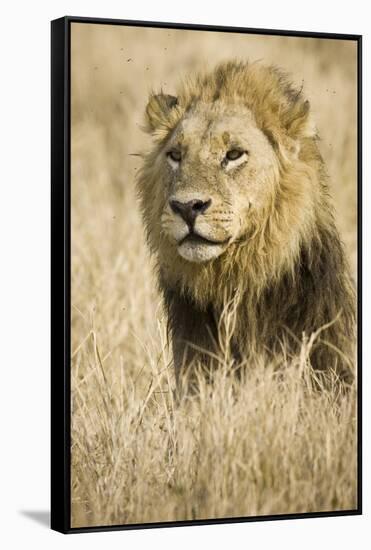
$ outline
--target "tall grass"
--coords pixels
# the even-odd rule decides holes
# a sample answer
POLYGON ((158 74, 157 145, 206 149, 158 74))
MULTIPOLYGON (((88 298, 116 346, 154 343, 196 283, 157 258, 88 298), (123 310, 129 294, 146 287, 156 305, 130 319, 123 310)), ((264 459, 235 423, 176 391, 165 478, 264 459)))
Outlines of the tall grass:
POLYGON ((218 364, 208 381, 201 370, 197 372, 197 391, 177 398, 173 391, 173 376, 163 323, 159 321, 157 341, 143 346, 143 360, 150 372, 141 370, 135 379, 126 373, 124 359, 114 369, 105 369, 105 359, 100 352, 97 333, 92 329, 76 354, 89 365, 84 375, 80 375, 78 363, 73 375, 73 520, 75 526, 231 517, 352 509, 356 508, 356 430, 354 388, 344 395, 337 395, 337 385, 313 389, 313 374, 307 359, 313 340, 304 340, 300 356, 285 361, 278 370, 271 365, 257 363, 252 369, 245 366, 240 376, 235 375, 233 362, 227 353, 219 358, 218 364))
POLYGON ((140 130, 147 94, 152 87, 172 93, 179 78, 190 70, 231 57, 262 58, 292 71, 295 82, 303 81, 322 136, 321 149, 330 172, 337 221, 354 271, 356 266, 356 120, 355 45, 340 41, 198 33, 74 24, 72 34, 72 415, 72 526, 83 526, 351 509, 356 506, 356 386, 340 397, 336 385, 319 390, 312 387, 312 374, 307 358, 314 336, 308 334, 297 357, 285 357, 280 369, 271 364, 244 365, 238 377, 227 346, 233 326, 233 307, 226 312, 221 329, 224 343, 211 376, 197 371, 197 392, 179 397, 174 392, 174 378, 161 303, 154 282, 133 185, 139 159, 129 155, 147 148, 148 142, 140 130))

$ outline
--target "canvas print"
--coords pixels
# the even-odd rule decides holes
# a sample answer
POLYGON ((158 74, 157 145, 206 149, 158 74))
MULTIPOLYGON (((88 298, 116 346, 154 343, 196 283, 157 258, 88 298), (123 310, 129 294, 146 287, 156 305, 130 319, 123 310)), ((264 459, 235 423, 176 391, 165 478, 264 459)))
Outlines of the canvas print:
POLYGON ((78 528, 353 511, 358 510, 357 365, 357 41, 347 39, 106 24, 71 22, 71 366, 71 480, 71 528, 78 528))

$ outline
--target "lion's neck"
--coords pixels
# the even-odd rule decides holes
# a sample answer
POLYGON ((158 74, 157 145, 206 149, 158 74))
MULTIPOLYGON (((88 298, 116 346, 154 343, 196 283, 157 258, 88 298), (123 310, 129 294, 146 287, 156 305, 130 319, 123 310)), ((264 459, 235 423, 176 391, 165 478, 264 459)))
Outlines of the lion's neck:
MULTIPOLYGON (((351 284, 341 245, 335 229, 331 227, 317 232, 309 243, 302 242, 295 260, 279 275, 262 271, 260 279, 246 267, 245 272, 236 260, 232 265, 237 269, 223 270, 223 264, 212 274, 207 269, 201 271, 191 279, 178 280, 172 290, 170 303, 183 303, 189 319, 200 320, 211 316, 215 320, 213 331, 217 328, 219 335, 214 334, 214 339, 222 335, 226 325, 233 328, 231 344, 238 352, 240 356, 254 356, 258 353, 265 353, 268 349, 274 354, 284 341, 289 341, 294 346, 301 338, 304 331, 308 335, 335 319, 342 310, 346 312, 332 337, 338 344, 341 350, 345 344, 339 340, 350 333, 353 320, 353 298, 351 284)), ((168 281, 161 286, 168 289, 168 281)))

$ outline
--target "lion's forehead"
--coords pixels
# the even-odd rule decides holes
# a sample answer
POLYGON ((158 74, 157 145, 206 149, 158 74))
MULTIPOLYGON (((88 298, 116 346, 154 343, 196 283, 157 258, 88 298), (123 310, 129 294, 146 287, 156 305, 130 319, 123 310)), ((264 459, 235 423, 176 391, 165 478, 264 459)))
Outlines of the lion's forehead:
POLYGON ((212 106, 203 106, 196 109, 185 115, 178 125, 176 131, 173 135, 173 143, 181 147, 204 149, 216 153, 223 151, 230 146, 247 145, 249 141, 256 139, 258 134, 262 134, 256 125, 255 118, 252 112, 244 106, 239 112, 233 107, 215 110, 212 106))

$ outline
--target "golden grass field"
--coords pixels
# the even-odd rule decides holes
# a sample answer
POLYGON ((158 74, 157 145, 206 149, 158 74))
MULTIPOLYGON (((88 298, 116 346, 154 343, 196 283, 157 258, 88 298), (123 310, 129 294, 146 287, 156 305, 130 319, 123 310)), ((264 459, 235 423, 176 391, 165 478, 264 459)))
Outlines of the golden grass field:
POLYGON ((72 435, 72 527, 355 509, 357 505, 357 457, 356 388, 340 399, 331 390, 312 391, 307 358, 311 340, 304 341, 300 356, 287 362, 279 378, 271 365, 247 366, 241 380, 231 375, 231 360, 227 353, 221 359, 211 386, 200 376, 199 393, 175 403, 171 355, 166 339, 166 322, 154 281, 135 192, 135 175, 140 165, 138 157, 129 155, 147 149, 150 140, 141 130, 148 93, 153 89, 172 93, 177 82, 195 69, 207 67, 229 58, 259 59, 282 66, 307 93, 321 137, 320 147, 330 174, 337 221, 354 276, 356 272, 356 43, 342 41, 135 28, 72 23, 72 435))

